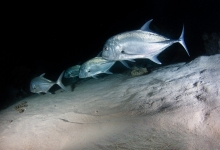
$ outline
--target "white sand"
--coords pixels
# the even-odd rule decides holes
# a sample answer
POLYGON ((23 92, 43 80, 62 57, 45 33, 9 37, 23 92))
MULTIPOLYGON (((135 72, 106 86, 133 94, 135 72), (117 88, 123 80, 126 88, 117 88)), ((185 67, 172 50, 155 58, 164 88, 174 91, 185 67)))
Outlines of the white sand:
POLYGON ((144 76, 133 77, 117 74, 98 79, 86 79, 77 85, 73 92, 68 91, 63 93, 59 91, 55 94, 51 95, 35 95, 18 102, 26 101, 28 106, 23 113, 18 113, 14 108, 16 104, 0 112, 0 150, 68 150, 89 149, 100 150, 149 149, 174 149, 191 150, 198 149, 202 150, 213 149, 220 149, 220 54, 208 57, 200 57, 187 64, 182 63, 160 68, 144 76))

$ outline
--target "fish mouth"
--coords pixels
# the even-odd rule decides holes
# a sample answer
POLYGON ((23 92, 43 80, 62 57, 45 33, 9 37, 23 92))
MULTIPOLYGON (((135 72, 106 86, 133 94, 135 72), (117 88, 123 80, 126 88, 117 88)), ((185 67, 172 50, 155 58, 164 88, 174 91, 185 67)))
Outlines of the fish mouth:
POLYGON ((106 56, 102 56, 103 59, 108 60, 108 57, 106 56))
POLYGON ((115 58, 111 56, 110 56, 107 54, 102 54, 101 58, 102 57, 104 59, 110 61, 108 60, 112 61, 115 61, 115 58))
POLYGON ((86 78, 86 75, 81 74, 80 73, 78 77, 81 78, 86 78))
POLYGON ((79 78, 86 78, 83 76, 79 76, 79 78))
POLYGON ((108 60, 107 57, 102 57, 103 59, 108 60))

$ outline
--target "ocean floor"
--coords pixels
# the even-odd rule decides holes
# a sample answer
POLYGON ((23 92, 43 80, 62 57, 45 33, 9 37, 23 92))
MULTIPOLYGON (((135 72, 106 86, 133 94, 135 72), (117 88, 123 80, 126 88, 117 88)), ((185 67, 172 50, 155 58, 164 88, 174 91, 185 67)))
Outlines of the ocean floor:
POLYGON ((110 75, 97 79, 89 78, 82 80, 76 84, 75 88, 72 92, 71 86, 67 86, 68 91, 57 90, 56 94, 34 95, 28 97, 0 112, 0 150, 7 150, 88 150, 125 150, 129 149, 142 150, 148 149, 151 150, 159 149, 168 150, 172 149, 185 150, 195 150, 220 149, 220 55, 214 55, 212 56, 202 56, 188 63, 180 63, 167 66, 161 67, 143 76, 130 76, 123 74, 116 74, 110 75))

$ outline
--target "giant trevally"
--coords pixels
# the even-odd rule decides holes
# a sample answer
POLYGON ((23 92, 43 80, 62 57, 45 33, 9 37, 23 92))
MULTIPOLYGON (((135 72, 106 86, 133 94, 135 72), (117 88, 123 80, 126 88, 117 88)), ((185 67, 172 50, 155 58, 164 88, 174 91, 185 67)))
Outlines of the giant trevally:
POLYGON ((183 27, 181 35, 178 40, 172 40, 166 37, 161 35, 154 32, 149 29, 149 26, 152 21, 153 20, 150 20, 144 24, 141 28, 140 30, 137 30, 125 32, 114 36, 108 39, 105 44, 103 48, 103 51, 102 56, 104 59, 117 61, 118 60, 129 60, 141 58, 147 58, 158 64, 162 64, 161 63, 157 58, 158 55, 168 47, 177 42, 181 44, 185 49, 188 55, 189 55, 187 48, 184 41, 184 27, 183 27))
POLYGON ((63 76, 64 72, 64 70, 60 75, 57 81, 55 82, 54 82, 43 77, 46 74, 44 73, 39 76, 32 79, 30 83, 30 91, 33 93, 38 93, 38 94, 43 92, 44 93, 51 93, 47 91, 52 87, 52 86, 56 84, 60 86, 63 90, 66 90, 65 86, 62 84, 61 80, 63 76))
POLYGON ((108 71, 115 63, 115 61, 112 61, 106 60, 101 57, 95 57, 91 59, 82 64, 80 68, 79 74, 79 78, 85 78, 90 77, 97 78, 96 75, 103 73, 109 74, 113 74, 112 73, 108 71))
POLYGON ((64 78, 70 78, 77 77, 79 74, 79 70, 81 66, 80 65, 76 65, 74 66, 73 66, 67 69, 64 74, 64 78))

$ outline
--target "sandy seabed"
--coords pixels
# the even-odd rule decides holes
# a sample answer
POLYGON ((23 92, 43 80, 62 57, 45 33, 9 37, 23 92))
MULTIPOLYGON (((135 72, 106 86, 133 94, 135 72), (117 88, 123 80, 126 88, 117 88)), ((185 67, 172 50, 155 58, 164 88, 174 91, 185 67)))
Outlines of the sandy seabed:
POLYGON ((143 150, 147 149, 152 150, 159 149, 168 150, 172 149, 189 150, 200 149, 198 150, 220 149, 220 55, 202 56, 188 63, 182 63, 161 67, 146 75, 133 77, 121 74, 110 75, 99 79, 86 79, 77 84, 76 88, 72 92, 70 86, 67 87, 69 91, 62 92, 57 90, 56 94, 36 95, 26 98, 14 105, 0 112, 0 150, 77 150, 81 149, 86 150, 125 150, 130 149, 139 150, 143 150), (27 107, 23 107, 24 112, 20 113, 13 109, 24 101, 26 101, 27 107))

